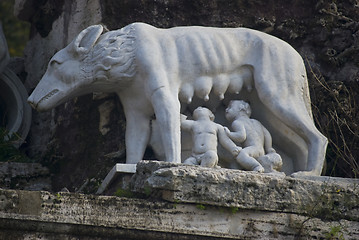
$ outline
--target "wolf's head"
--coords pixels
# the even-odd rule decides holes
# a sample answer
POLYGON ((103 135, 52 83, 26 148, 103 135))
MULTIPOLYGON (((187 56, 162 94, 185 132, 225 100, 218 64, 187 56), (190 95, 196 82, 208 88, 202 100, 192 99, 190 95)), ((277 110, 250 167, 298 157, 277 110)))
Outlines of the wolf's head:
POLYGON ((81 32, 68 46, 55 54, 50 61, 48 65, 47 70, 39 83, 28 99, 28 101, 37 111, 44 111, 52 108, 72 98, 92 91, 89 88, 93 79, 91 75, 91 71, 87 69, 83 62, 88 56, 92 48, 100 36, 103 30, 102 25, 95 25, 89 27, 81 32))

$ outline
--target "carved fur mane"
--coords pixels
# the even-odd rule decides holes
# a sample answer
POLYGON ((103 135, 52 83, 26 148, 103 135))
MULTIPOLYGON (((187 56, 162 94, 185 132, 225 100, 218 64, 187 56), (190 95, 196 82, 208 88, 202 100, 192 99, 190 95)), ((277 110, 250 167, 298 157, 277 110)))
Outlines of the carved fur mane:
POLYGON ((135 43, 134 28, 130 25, 119 30, 106 32, 102 35, 89 53, 88 53, 83 61, 83 65, 82 70, 85 77, 92 78, 98 81, 117 81, 117 78, 110 77, 110 73, 122 78, 131 78, 136 74, 135 47, 135 43))

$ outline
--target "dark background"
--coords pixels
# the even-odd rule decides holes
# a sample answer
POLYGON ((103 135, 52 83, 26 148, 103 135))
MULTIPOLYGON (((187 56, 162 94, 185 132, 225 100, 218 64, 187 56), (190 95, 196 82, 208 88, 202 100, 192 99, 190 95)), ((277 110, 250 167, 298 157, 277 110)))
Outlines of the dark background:
MULTIPOLYGON (((184 25, 197 25, 223 27, 246 27, 263 31, 287 41, 300 53, 306 64, 311 96, 314 119, 318 128, 329 140, 324 175, 354 178, 359 176, 358 158, 359 152, 359 118, 358 114, 359 96, 359 3, 354 0, 333 1, 295 0, 277 1, 269 0, 171 0, 167 1, 131 0, 116 1, 101 0, 102 21, 110 30, 120 28, 132 22, 144 22, 163 28, 184 25)), ((93 192, 112 166, 117 162, 125 162, 124 130, 125 120, 121 105, 115 95, 107 95, 95 100, 92 95, 86 95, 56 108, 50 113, 34 113, 32 128, 26 142, 20 150, 28 156, 31 161, 40 162, 49 167, 53 174, 54 191, 66 187, 72 191, 93 192), (111 108, 109 127, 110 131, 104 135, 98 130, 99 114, 98 107, 102 104, 110 104, 111 108), (45 143, 38 140, 42 138, 47 139, 45 143), (51 119, 51 124, 45 119, 51 119)), ((20 32, 31 40, 37 37, 47 39, 53 28, 53 23, 61 16, 71 15, 73 10, 72 1, 60 0, 48 0, 34 1, 28 0, 26 11, 22 11, 19 18, 28 22, 20 32), (31 33, 25 32, 28 27, 31 33)), ((6 33, 8 38, 10 53, 17 53, 11 43, 19 38, 6 33)), ((149 159, 153 158, 152 151, 148 150, 145 157, 149 159)), ((25 83, 34 80, 29 77, 23 77, 25 83)), ((28 90, 30 93, 34 86, 28 85, 28 90)), ((49 59, 42 59, 44 65, 49 59)), ((1 20, 5 16, 2 10, 1 20)), ((53 53, 60 49, 52 49, 53 53)), ((5 30, 12 27, 4 26, 5 30)), ((2 22, 7 25, 15 24, 2 22)))

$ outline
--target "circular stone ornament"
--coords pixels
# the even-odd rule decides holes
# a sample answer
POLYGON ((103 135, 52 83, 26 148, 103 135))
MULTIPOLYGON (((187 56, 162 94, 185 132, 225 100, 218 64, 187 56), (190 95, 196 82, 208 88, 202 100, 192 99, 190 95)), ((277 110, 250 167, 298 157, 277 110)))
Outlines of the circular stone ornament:
POLYGON ((31 123, 32 116, 32 112, 31 108, 27 102, 28 95, 26 90, 20 79, 9 68, 5 68, 5 69, 0 75, 0 127, 5 128, 9 131, 9 136, 15 134, 18 136, 14 144, 15 147, 19 147, 24 141, 29 131, 31 123))

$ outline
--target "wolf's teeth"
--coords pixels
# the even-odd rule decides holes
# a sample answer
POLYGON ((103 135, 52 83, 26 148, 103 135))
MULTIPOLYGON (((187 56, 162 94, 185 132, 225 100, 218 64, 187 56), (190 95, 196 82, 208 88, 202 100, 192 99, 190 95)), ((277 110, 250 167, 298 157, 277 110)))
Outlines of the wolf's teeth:
POLYGON ((37 105, 41 102, 48 99, 54 95, 58 92, 60 91, 57 89, 55 89, 53 90, 42 98, 40 100, 37 105))

